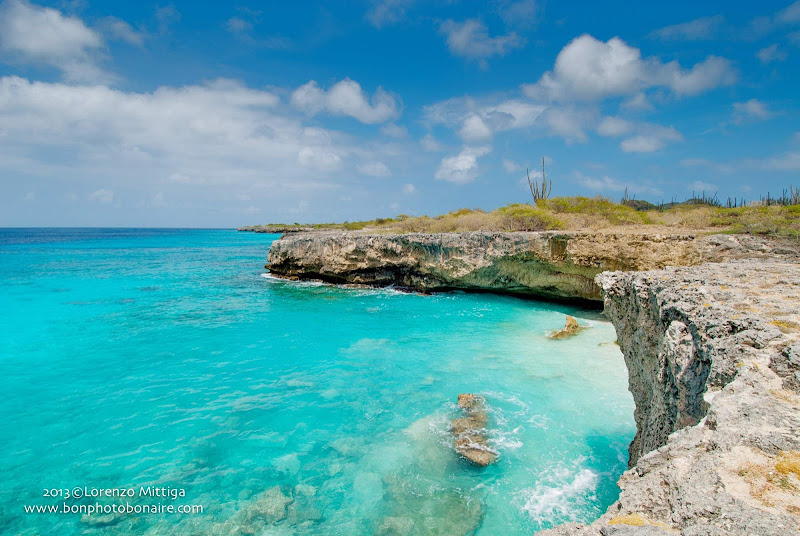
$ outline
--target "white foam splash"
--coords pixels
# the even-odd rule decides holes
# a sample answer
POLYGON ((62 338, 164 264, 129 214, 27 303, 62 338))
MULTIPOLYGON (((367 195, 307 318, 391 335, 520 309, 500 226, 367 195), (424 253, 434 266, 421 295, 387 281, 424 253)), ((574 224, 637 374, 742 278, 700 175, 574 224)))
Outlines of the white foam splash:
POLYGON ((519 492, 516 497, 518 502, 525 501, 519 507, 529 515, 536 523, 551 522, 555 518, 576 521, 575 513, 582 510, 581 506, 585 503, 588 498, 593 497, 598 480, 598 474, 584 467, 573 478, 559 485, 540 484, 533 488, 528 488, 519 492))

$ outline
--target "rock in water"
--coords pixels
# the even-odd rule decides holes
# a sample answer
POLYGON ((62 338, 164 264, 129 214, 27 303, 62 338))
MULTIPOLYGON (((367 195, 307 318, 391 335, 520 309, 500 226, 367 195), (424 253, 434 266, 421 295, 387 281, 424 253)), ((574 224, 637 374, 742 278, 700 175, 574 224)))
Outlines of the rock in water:
POLYGON ((486 466, 494 462, 497 458, 497 452, 490 448, 487 443, 486 430, 488 420, 484 398, 477 395, 467 393, 458 395, 458 405, 464 413, 464 417, 454 419, 451 423, 451 428, 454 438, 455 449, 459 454, 474 464, 481 466, 486 466))
POLYGON ((553 339, 562 339, 567 338, 573 336, 585 328, 579 324, 575 318, 567 314, 565 325, 565 327, 559 331, 553 333, 549 336, 553 339))

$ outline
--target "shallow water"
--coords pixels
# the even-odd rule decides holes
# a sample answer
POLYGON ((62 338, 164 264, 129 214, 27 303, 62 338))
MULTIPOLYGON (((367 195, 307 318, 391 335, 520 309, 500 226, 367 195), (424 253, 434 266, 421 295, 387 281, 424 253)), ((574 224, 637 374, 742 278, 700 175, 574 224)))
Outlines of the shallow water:
MULTIPOLYGON (((0 230, 0 475, 0 534, 343 534, 526 534, 564 522, 593 520, 617 497, 616 481, 626 466, 627 446, 635 432, 625 367, 611 325, 595 312, 508 297, 455 293, 430 296, 289 282, 263 276, 267 249, 276 236, 213 230, 0 230), (185 490, 185 498, 133 498, 136 504, 202 505, 203 513, 91 516, 57 513, 25 513, 24 505, 61 504, 64 500, 43 497, 43 488, 97 488, 166 487, 185 490), (471 466, 454 453, 448 431, 458 393, 483 393, 490 407, 490 445, 500 453, 498 463, 484 469, 471 466), (545 334, 563 326, 565 313, 592 327, 572 339, 552 341, 545 334)), ((66 500, 73 505, 119 502, 120 498, 66 500)))

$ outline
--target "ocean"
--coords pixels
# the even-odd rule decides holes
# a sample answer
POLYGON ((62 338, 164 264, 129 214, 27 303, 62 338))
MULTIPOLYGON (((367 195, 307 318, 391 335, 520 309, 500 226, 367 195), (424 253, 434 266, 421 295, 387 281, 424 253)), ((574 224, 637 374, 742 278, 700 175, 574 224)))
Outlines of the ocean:
POLYGON ((627 446, 634 436, 633 401, 627 389, 627 373, 612 325, 596 310, 496 295, 459 293, 420 295, 389 289, 346 288, 273 279, 264 268, 269 245, 278 236, 221 230, 139 229, 1 229, 0 244, 0 534, 46 535, 167 534, 371 535, 375 534, 522 535, 568 521, 588 522, 599 516, 619 496, 616 481, 627 466, 627 446), (449 429, 458 393, 479 393, 489 407, 489 445, 500 454, 496 463, 481 469, 457 456, 449 429), (563 326, 567 313, 590 327, 569 340, 550 340, 546 334, 563 326))

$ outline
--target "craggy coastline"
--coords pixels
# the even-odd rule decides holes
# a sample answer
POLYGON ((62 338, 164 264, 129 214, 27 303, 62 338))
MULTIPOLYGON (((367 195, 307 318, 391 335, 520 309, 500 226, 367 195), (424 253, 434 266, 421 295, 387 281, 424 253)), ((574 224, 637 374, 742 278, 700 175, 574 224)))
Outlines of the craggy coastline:
POLYGON ((569 524, 541 533, 550 535, 673 534, 701 535, 766 534, 797 534, 800 526, 800 292, 800 268, 795 247, 746 236, 677 234, 671 235, 600 232, 491 233, 384 235, 332 232, 286 235, 271 245, 267 268, 280 277, 373 285, 396 285, 422 291, 457 289, 491 291, 558 299, 601 300, 616 330, 629 372, 629 387, 635 402, 636 436, 630 447, 630 468, 620 479, 621 496, 600 519, 588 526, 569 524))
POLYGON ((721 261, 738 258, 767 257, 791 252, 785 245, 748 236, 677 233, 669 234, 599 231, 546 231, 542 232, 499 232, 379 234, 339 232, 294 233, 283 236, 270 247, 267 267, 274 276, 298 279, 315 279, 330 282, 382 286, 392 285, 423 292, 433 292, 457 289, 515 294, 548 299, 602 301, 601 289, 594 278, 603 271, 637 271, 721 261))

